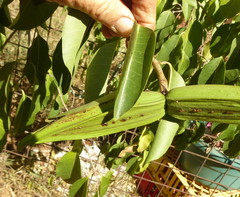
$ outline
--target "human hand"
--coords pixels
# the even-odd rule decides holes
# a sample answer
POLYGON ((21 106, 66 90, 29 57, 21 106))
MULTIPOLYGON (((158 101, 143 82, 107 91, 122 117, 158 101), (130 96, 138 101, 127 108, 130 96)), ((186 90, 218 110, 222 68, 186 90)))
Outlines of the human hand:
POLYGON ((131 33, 134 21, 135 20, 141 25, 147 27, 151 29, 155 29, 156 11, 156 4, 157 0, 48 0, 53 1, 63 5, 66 5, 75 9, 81 10, 83 12, 89 15, 94 19, 102 23, 103 27, 102 31, 105 37, 109 38, 115 36, 119 36, 128 37, 131 33))

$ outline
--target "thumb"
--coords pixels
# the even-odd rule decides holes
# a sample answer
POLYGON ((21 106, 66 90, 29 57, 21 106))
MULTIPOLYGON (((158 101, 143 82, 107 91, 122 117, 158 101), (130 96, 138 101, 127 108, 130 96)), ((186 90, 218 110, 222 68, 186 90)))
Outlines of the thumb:
POLYGON ((51 0, 65 5, 67 5, 73 8, 78 9, 85 13, 89 15, 94 19, 100 22, 110 30, 118 35, 126 37, 129 36, 132 30, 133 25, 134 21, 134 17, 132 13, 128 7, 120 0, 51 0))

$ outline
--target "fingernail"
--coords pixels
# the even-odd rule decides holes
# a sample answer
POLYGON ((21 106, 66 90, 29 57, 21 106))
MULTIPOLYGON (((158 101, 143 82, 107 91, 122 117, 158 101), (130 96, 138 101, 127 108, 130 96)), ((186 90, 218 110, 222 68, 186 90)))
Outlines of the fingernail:
POLYGON ((125 36, 126 37, 130 35, 133 27, 134 21, 132 19, 125 17, 123 17, 119 19, 112 28, 112 32, 113 31, 122 36, 125 36))

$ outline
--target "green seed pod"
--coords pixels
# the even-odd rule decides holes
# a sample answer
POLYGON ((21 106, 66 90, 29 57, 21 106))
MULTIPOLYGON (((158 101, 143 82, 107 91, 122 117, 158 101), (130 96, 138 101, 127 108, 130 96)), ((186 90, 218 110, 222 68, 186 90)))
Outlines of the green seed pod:
POLYGON ((229 123, 240 124, 240 86, 220 85, 193 85, 191 86, 186 86, 173 89, 167 94, 166 99, 167 104, 166 109, 167 113, 175 118, 182 120, 199 120, 212 122, 229 123))

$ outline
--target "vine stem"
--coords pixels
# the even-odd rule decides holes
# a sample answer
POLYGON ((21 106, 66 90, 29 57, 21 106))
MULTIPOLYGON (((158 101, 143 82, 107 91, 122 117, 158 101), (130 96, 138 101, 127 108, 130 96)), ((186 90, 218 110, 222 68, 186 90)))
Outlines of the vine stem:
POLYGON ((166 95, 168 91, 168 82, 164 74, 162 69, 161 64, 165 64, 169 62, 164 62, 160 63, 156 58, 153 58, 152 63, 153 66, 156 72, 158 79, 159 83, 160 91, 162 94, 166 95))

